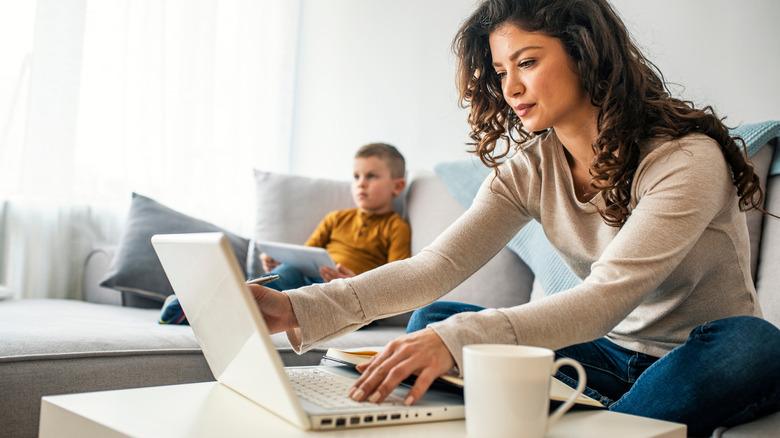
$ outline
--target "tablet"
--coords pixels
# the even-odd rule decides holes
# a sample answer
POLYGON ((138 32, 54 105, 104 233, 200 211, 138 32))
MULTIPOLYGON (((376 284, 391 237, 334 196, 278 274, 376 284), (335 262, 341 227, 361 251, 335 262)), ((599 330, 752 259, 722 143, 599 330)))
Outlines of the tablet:
POLYGON ((260 251, 268 255, 276 261, 289 266, 295 267, 304 275, 315 278, 320 278, 319 268, 325 266, 337 269, 336 265, 327 251, 323 248, 277 242, 265 241, 260 241, 258 244, 260 251))

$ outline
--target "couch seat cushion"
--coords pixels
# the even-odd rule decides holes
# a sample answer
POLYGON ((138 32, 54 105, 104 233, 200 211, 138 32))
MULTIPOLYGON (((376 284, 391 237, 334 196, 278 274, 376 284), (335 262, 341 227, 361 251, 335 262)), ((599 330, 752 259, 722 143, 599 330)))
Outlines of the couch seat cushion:
POLYGON ((68 356, 112 353, 117 354, 129 354, 134 351, 169 350, 187 350, 199 352, 200 349, 190 327, 162 326, 156 322, 161 310, 155 309, 145 309, 96 304, 72 300, 45 300, 17 300, 0 303, 0 336, 5 339, 15 338, 16 342, 0 343, 0 361, 4 361, 41 356, 68 356))
MULTIPOLYGON (((162 325, 157 322, 160 313, 160 309, 144 309, 91 303, 73 300, 13 300, 0 302, 0 363, 17 361, 48 360, 96 356, 133 356, 141 354, 194 354, 202 358, 201 350, 190 326, 182 325, 162 325)), ((342 348, 383 345, 402 334, 403 327, 370 327, 333 340, 301 357, 294 353, 284 333, 272 335, 272 339, 286 365, 301 365, 316 364, 329 347, 342 348)))
MULTIPOLYGON (((214 380, 190 326, 158 325, 160 309, 143 309, 70 300, 0 300, 0 404, 5 407, 0 413, 3 436, 34 437, 37 433, 41 396, 48 395, 197 382, 214 380)), ((383 345, 403 333, 403 327, 371 327, 334 340, 299 357, 291 348, 284 333, 271 336, 285 365, 316 365, 328 347, 342 348, 383 345)))

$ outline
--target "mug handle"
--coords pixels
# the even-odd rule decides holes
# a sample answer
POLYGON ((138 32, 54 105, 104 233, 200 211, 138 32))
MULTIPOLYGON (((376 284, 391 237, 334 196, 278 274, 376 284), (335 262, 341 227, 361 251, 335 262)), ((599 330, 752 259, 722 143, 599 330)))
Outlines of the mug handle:
POLYGON ((586 384, 586 374, 581 364, 575 360, 570 358, 561 358, 554 362, 552 375, 555 375, 560 367, 565 365, 569 365, 575 368, 578 374, 578 384, 575 392, 570 395, 569 398, 550 415, 547 422, 547 431, 551 425, 559 419, 574 405, 575 401, 584 391, 586 384))

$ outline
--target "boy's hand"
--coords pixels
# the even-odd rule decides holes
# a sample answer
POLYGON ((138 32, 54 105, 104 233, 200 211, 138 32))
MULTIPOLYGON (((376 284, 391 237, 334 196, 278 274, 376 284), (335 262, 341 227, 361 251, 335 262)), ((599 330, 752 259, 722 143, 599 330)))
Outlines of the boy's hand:
POLYGON ((266 325, 271 333, 275 333, 284 332, 299 326, 297 319, 293 311, 290 299, 285 293, 258 285, 248 285, 255 299, 255 301, 264 318, 266 325))
POLYGON ((275 268, 281 264, 276 261, 265 253, 261 253, 259 257, 260 261, 261 261, 264 272, 268 273, 275 268))
POLYGON ((325 282, 329 282, 334 279, 341 278, 350 278, 356 276, 356 273, 347 268, 340 264, 337 265, 338 271, 328 267, 320 267, 319 272, 321 277, 325 282))

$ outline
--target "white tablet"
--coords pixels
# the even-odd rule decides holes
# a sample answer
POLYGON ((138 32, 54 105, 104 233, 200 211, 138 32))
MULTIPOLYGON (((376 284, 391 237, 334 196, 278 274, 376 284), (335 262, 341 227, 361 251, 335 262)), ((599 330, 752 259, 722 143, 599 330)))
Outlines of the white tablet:
POLYGON ((295 267, 304 275, 320 279, 319 268, 325 266, 337 269, 336 265, 327 251, 323 248, 277 242, 265 241, 260 241, 258 244, 260 251, 267 254, 276 261, 286 265, 295 267))

